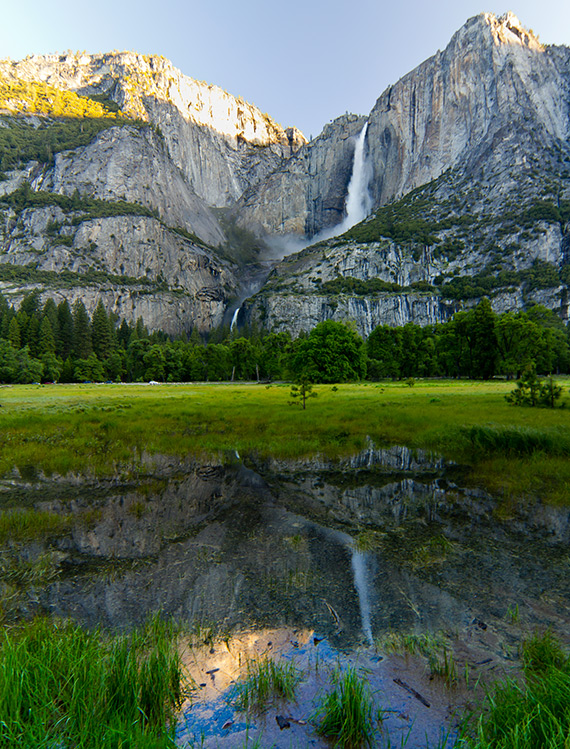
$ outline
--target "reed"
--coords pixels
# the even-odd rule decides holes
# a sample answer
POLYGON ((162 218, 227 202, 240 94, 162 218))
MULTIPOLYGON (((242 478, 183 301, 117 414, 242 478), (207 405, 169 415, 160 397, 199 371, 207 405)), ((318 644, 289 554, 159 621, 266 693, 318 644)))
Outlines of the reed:
POLYGON ((550 632, 542 636, 535 636, 523 645, 523 656, 525 683, 507 680, 496 685, 487 697, 484 709, 476 724, 471 736, 465 735, 458 742, 458 746, 473 749, 556 749, 567 746, 570 732, 570 661, 550 632))
POLYGON ((184 681, 176 646, 175 631, 171 625, 154 618, 148 625, 129 635, 107 638, 99 631, 88 633, 76 625, 37 620, 0 636, 0 745, 14 747, 73 747, 80 749, 153 748, 173 746, 173 712, 182 698, 184 681))

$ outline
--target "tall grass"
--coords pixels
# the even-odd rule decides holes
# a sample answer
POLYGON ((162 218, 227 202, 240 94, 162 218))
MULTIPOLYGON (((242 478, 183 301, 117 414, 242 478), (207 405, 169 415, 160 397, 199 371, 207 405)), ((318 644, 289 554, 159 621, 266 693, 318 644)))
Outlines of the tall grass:
POLYGON ((71 529, 72 521, 71 516, 58 515, 52 512, 38 510, 14 509, 0 512, 0 543, 4 543, 8 540, 12 542, 33 540, 64 533, 71 529))
POLYGON ((348 668, 344 673, 336 672, 335 677, 335 688, 323 699, 315 714, 318 733, 333 740, 336 746, 348 749, 355 749, 364 745, 373 747, 374 739, 373 710, 372 698, 368 684, 365 680, 361 679, 354 668, 348 668))
POLYGON ((150 624, 128 636, 106 638, 99 632, 89 633, 72 624, 54 624, 45 620, 38 620, 16 631, 4 633, 0 639, 0 745, 14 747, 73 747, 78 749, 145 749, 173 746, 173 713, 182 696, 183 678, 172 626, 155 618, 150 624))
POLYGON ((540 429, 528 427, 499 425, 476 425, 466 428, 460 428, 459 432, 461 437, 465 438, 473 449, 486 453, 502 453, 520 456, 540 452, 550 455, 570 456, 570 432, 566 429, 544 428, 540 429))
POLYGON ((523 654, 525 685, 509 680, 497 685, 487 698, 486 710, 479 719, 474 736, 462 739, 458 745, 472 749, 564 749, 569 746, 570 726, 570 662, 555 639, 548 633, 542 637, 534 637, 524 645, 523 654))

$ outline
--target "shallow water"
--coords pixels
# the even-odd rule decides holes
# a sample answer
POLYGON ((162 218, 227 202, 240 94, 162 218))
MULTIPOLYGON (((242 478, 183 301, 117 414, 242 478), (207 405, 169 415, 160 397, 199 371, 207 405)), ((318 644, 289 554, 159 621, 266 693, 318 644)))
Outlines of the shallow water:
POLYGON ((109 481, 47 478, 30 471, 16 471, 1 482, 0 500, 4 508, 32 507, 71 516, 70 533, 25 544, 5 543, 0 579, 16 613, 29 615, 41 611, 72 618, 88 626, 133 627, 157 610, 187 622, 199 622, 234 638, 266 631, 307 633, 325 640, 330 657, 362 658, 375 675, 373 641, 388 632, 448 632, 456 640, 455 653, 471 664, 491 657, 490 666, 505 674, 513 665, 521 635, 548 626, 566 642, 570 617, 570 518, 568 509, 545 507, 538 501, 514 507, 502 505, 483 492, 462 488, 460 467, 407 448, 370 449, 343 461, 214 461, 204 464, 158 456, 109 481), (45 562, 40 576, 15 589, 10 574, 20 562, 33 568, 39 559, 45 562))

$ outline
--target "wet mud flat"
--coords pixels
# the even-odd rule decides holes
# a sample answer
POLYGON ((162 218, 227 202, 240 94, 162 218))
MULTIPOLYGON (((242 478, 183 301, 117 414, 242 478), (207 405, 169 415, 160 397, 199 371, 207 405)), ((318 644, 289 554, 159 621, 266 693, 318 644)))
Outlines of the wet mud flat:
POLYGON ((497 634, 483 622, 475 621, 452 641, 445 642, 448 663, 453 663, 451 672, 443 671, 442 650, 432 652, 442 670, 436 672, 434 663, 420 654, 386 652, 384 648, 365 645, 346 651, 338 650, 314 631, 285 629, 242 632, 218 641, 183 649, 183 661, 194 686, 191 696, 182 707, 177 725, 176 742, 179 747, 242 747, 247 746, 280 747, 331 747, 331 740, 319 735, 319 707, 342 673, 352 668, 369 689, 371 699, 375 746, 452 747, 465 716, 483 697, 485 689, 496 679, 521 675, 518 660, 496 653, 497 634), (236 695, 247 677, 247 664, 267 661, 295 664, 300 680, 293 700, 272 697, 246 711, 236 706, 236 695))

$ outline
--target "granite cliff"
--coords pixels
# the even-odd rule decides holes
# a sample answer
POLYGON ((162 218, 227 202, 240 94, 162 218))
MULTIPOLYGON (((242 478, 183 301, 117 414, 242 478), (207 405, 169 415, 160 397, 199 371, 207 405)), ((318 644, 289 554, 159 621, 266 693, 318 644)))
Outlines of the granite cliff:
POLYGON ((163 58, 127 53, 50 55, 0 63, 0 291, 15 304, 29 288, 41 288, 43 296, 82 298, 91 310, 100 296, 115 313, 173 333, 216 328, 250 290, 251 278, 265 278, 259 266, 280 237, 281 248, 315 244, 278 262, 261 289, 243 304, 239 319, 298 333, 324 319, 354 320, 364 336, 377 324, 436 323, 486 294, 500 312, 542 302, 567 319, 570 252, 570 49, 544 46, 509 13, 499 18, 485 13, 468 20, 446 47, 382 93, 368 117, 344 114, 308 144, 296 128, 283 128, 253 106, 213 86, 187 78, 163 58), (371 216, 339 237, 317 240, 342 222, 357 138, 365 123, 371 216))
MULTIPOLYGON (((568 320, 568 283, 570 279, 570 49, 544 46, 509 13, 499 19, 489 13, 476 16, 454 35, 449 45, 381 94, 368 119, 367 148, 373 174, 368 187, 376 210, 365 222, 340 237, 321 242, 283 260, 259 294, 247 303, 241 319, 257 320, 270 328, 304 330, 323 319, 353 320, 364 336, 380 323, 399 325, 412 321, 422 324, 440 322, 462 306, 475 303, 483 294, 490 295, 496 311, 519 309, 538 302, 556 310, 568 320)), ((296 163, 315 146, 311 142, 288 161, 293 173, 281 176, 281 193, 298 205, 296 163)), ((266 182, 252 189, 261 196, 258 204, 273 202, 266 182)), ((314 231, 325 227, 325 220, 314 226, 314 231)), ((326 183, 325 169, 318 178, 326 183)))

